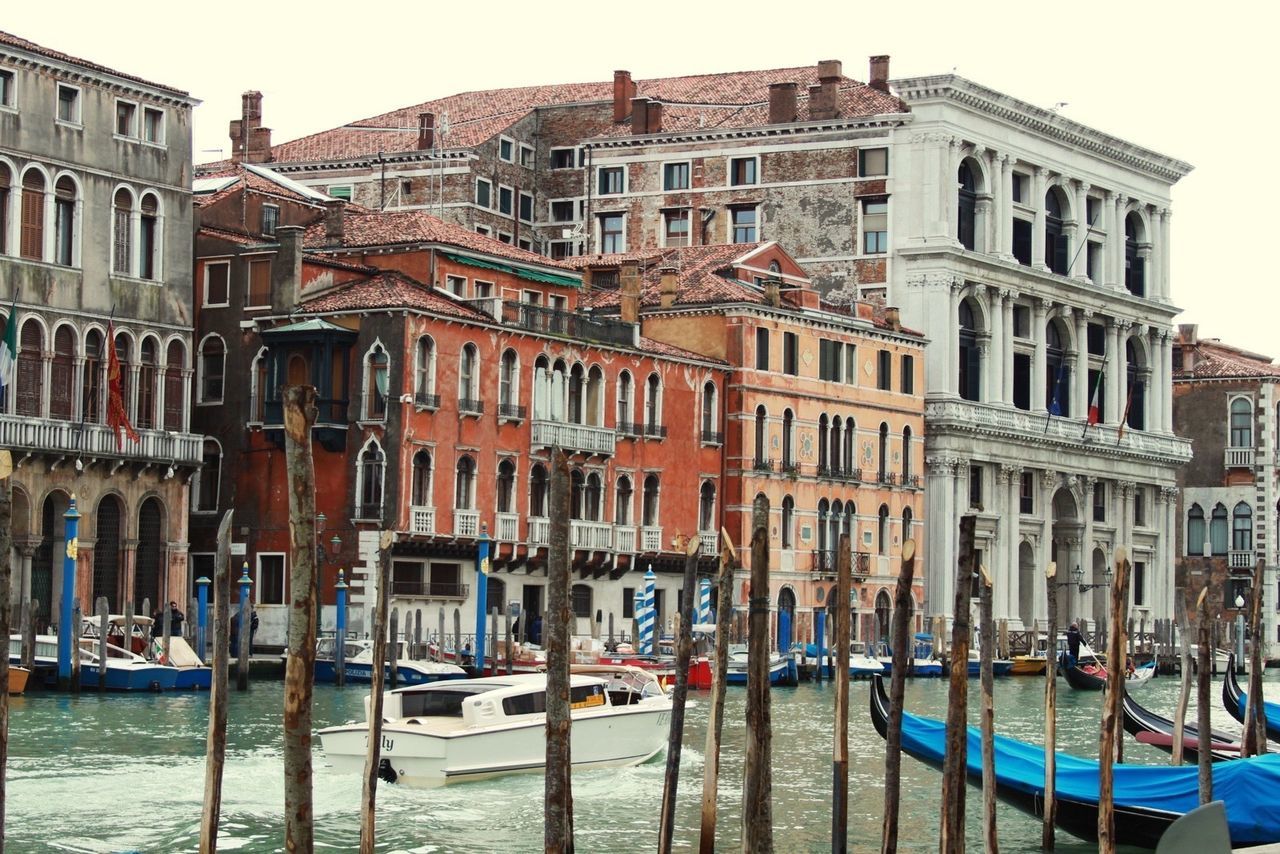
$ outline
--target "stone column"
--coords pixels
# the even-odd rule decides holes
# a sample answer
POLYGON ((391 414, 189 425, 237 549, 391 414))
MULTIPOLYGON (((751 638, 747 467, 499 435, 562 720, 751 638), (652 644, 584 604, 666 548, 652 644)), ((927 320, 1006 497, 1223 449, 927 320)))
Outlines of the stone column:
MULTIPOLYGON (((135 608, 141 608, 142 603, 134 600, 136 572, 136 561, 138 541, 134 539, 124 539, 121 545, 121 568, 120 581, 122 594, 121 605, 126 601, 133 602, 135 608)), ((157 603, 151 602, 153 609, 157 603)))
POLYGON ((183 371, 183 391, 182 432, 190 432, 192 400, 192 391, 194 371, 190 368, 183 371))
POLYGON ((1147 239, 1148 249, 1146 269, 1146 294, 1148 298, 1159 300, 1163 298, 1162 284, 1163 278, 1163 259, 1160 251, 1161 247, 1161 238, 1159 222, 1159 210, 1154 206, 1144 206, 1148 217, 1148 228, 1147 239))
POLYGON ((1047 187, 1048 168, 1038 167, 1034 171, 1031 202, 1034 212, 1032 248, 1032 265, 1033 269, 1047 272, 1049 268, 1044 262, 1045 254, 1045 198, 1047 187))
POLYGON ((1162 275, 1161 288, 1161 295, 1164 300, 1171 300, 1171 261, 1170 222, 1172 213, 1170 209, 1165 208, 1160 210, 1160 233, 1159 251, 1162 259, 1161 268, 1162 275))
POLYGON ((1120 331, 1121 323, 1114 318, 1108 318, 1106 325, 1107 344, 1106 342, 1105 391, 1106 402, 1104 423, 1112 425, 1118 424, 1121 414, 1120 410, 1121 405, 1120 388, 1124 372, 1124 354, 1120 345, 1120 331))
POLYGON ((949 238, 958 242, 958 168, 964 157, 960 139, 953 137, 948 140, 948 146, 942 167, 943 171, 940 180, 940 186, 943 191, 941 203, 946 214, 947 234, 949 238))
POLYGON ((958 353, 959 323, 959 308, 964 281, 963 277, 956 277, 950 282, 949 301, 949 319, 945 344, 946 348, 947 380, 946 390, 953 397, 959 397, 959 376, 958 353))
POLYGON ((1032 336, 1035 342, 1031 382, 1031 411, 1042 414, 1046 413, 1046 317, 1053 303, 1049 299, 1041 298, 1034 301, 1033 305, 1032 336))
POLYGON ((1087 279, 1087 272, 1088 240, 1091 224, 1088 219, 1088 210, 1087 199, 1091 185, 1083 181, 1079 181, 1076 188, 1075 205, 1075 214, 1076 222, 1075 241, 1072 247, 1072 258, 1070 270, 1070 276, 1079 279, 1087 279))
MULTIPOLYGON (((1086 583, 1093 583, 1093 565, 1092 556, 1094 545, 1093 501, 1097 478, 1089 476, 1081 477, 1082 497, 1082 514, 1084 521, 1083 546, 1080 564, 1085 572, 1086 583)), ((1092 605, 1093 596, 1083 596, 1081 603, 1081 612, 1079 616, 1091 620, 1096 619, 1092 605)))
POLYGON ((1124 262, 1125 250, 1125 215, 1129 199, 1121 194, 1116 194, 1114 198, 1114 229, 1109 233, 1111 258, 1114 272, 1114 285, 1119 289, 1125 289, 1125 266, 1124 262))
POLYGON ((1161 337, 1161 362, 1164 367, 1164 381, 1162 401, 1163 403, 1161 416, 1162 430, 1167 433, 1173 433, 1172 414, 1173 403, 1172 386, 1171 340, 1172 336, 1171 331, 1164 331, 1161 337))
POLYGON ((1003 370, 1003 383, 1001 399, 1008 405, 1012 407, 1013 399, 1013 376, 1014 330, 1013 317, 1014 303, 1017 293, 1006 289, 1001 291, 1003 315, 1002 325, 1004 332, 1002 352, 1003 370))
POLYGON ((38 537, 27 537, 27 538, 15 540, 14 545, 21 559, 20 573, 11 595, 11 601, 20 604, 30 601, 32 593, 32 566, 34 554, 40 542, 38 537))
POLYGON ((1164 403, 1165 396, 1172 391, 1169 385, 1171 368, 1163 350, 1163 331, 1153 328, 1148 330, 1147 337, 1148 348, 1150 355, 1150 379, 1148 385, 1148 396, 1146 429, 1151 432, 1163 432, 1165 428, 1163 423, 1164 403))
POLYGON ((1017 543, 1019 535, 1019 512, 1017 491, 1020 468, 1003 463, 998 470, 997 502, 1001 509, 998 525, 998 538, 1001 548, 996 549, 990 561, 1000 570, 994 578, 996 585, 996 600, 993 604, 997 617, 1015 620, 1019 618, 1017 593, 1018 581, 1017 543))
POLYGON ((993 287, 987 289, 988 301, 988 314, 991 325, 991 345, 988 352, 988 380, 986 400, 992 403, 1008 403, 1003 395, 1005 362, 1004 364, 1005 339, 1010 333, 1004 326, 1003 300, 1005 291, 993 287))
POLYGON ((1012 247, 1012 182, 1013 158, 1009 155, 1002 155, 998 158, 1000 173, 1000 193, 997 197, 996 209, 998 242, 996 254, 1003 260, 1013 260, 1012 247))
POLYGON ((1076 359, 1073 380, 1072 416, 1084 419, 1088 416, 1089 399, 1092 391, 1089 381, 1088 321, 1092 316, 1092 311, 1087 309, 1077 309, 1075 313, 1076 359))

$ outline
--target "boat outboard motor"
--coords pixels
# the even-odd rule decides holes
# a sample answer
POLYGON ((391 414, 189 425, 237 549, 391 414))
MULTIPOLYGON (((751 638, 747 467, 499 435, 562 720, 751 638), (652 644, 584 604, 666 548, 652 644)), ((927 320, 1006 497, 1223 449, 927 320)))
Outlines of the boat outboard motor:
POLYGON ((381 758, 379 765, 378 774, 379 778, 389 783, 394 783, 398 782, 398 774, 392 767, 389 758, 381 758))

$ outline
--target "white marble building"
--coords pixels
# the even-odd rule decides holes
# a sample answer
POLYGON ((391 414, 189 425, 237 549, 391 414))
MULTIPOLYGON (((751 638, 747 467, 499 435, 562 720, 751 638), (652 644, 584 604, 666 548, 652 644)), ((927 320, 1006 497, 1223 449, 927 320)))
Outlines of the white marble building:
MULTIPOLYGON (((1077 569, 1085 585, 1101 581, 1118 545, 1129 547, 1135 565, 1130 604, 1134 618, 1172 616, 1176 471, 1190 456, 1189 444, 1171 433, 1171 352, 1173 305, 1169 288, 1170 192, 1191 166, 952 75, 896 80, 892 90, 911 106, 912 120, 894 133, 890 171, 888 302, 901 307, 903 323, 927 334, 927 613, 949 615, 953 609, 960 515, 977 512, 980 558, 994 575, 996 617, 1024 627, 1047 614, 1045 565, 1056 559, 1061 580, 1077 569), (1088 402, 1100 375, 1101 424, 1087 425, 1088 402)), ((1059 615, 1094 619, 1104 615, 1104 590, 1059 587, 1059 615)))

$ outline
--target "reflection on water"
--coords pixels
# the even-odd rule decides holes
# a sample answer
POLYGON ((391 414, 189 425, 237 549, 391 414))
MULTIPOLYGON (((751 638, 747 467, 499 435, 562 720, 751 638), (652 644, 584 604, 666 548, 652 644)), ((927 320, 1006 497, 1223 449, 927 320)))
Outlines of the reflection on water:
MULTIPOLYGON (((6 824, 8 851, 145 852, 193 851, 197 848, 206 747, 207 694, 116 696, 34 694, 12 700, 6 824)), ((521 852, 542 850, 542 776, 522 775, 426 791, 379 785, 378 849, 399 852, 521 852)), ((827 684, 773 691, 773 820, 778 851, 829 851, 833 689, 827 684)), ((245 694, 232 693, 220 849, 250 852, 280 851, 283 833, 282 682, 262 681, 245 694)), ((579 772, 574 777, 574 821, 578 850, 593 852, 649 850, 655 847, 664 768, 661 757, 639 768, 579 772)), ((854 683, 851 691, 849 849, 878 849, 882 818, 884 749, 867 715, 868 683, 854 683)), ((315 784, 316 846, 341 851, 357 848, 360 776, 330 774, 317 742, 315 784)), ((936 850, 940 807, 940 774, 904 757, 900 847, 904 850, 936 850)), ((719 810, 718 849, 738 848, 746 692, 731 688, 727 701, 719 810)), ((675 837, 677 849, 697 848, 708 694, 695 692, 688 716, 675 837)), ((996 682, 997 731, 1038 743, 1043 733, 1043 680, 1009 677, 996 682)), ((1096 756, 1102 696, 1072 691, 1059 681, 1059 749, 1096 756)), ((362 716, 362 690, 316 687, 314 721, 317 728, 362 716)), ((1012 852, 1039 848, 1039 821, 1001 806, 1000 843, 1012 852)), ((946 712, 947 682, 935 679, 908 683, 907 710, 940 718, 946 712)), ((1176 679, 1160 677, 1134 696, 1157 712, 1172 714, 1178 687, 1176 679)), ((1127 760, 1163 764, 1168 756, 1127 739, 1127 760)), ((980 849, 979 798, 971 788, 968 800, 971 848, 980 849)), ((1221 708, 1215 688, 1214 727, 1239 731, 1221 708)), ((1059 851, 1091 851, 1095 848, 1060 833, 1059 851)), ((976 711, 978 682, 970 679, 971 711, 976 711)))

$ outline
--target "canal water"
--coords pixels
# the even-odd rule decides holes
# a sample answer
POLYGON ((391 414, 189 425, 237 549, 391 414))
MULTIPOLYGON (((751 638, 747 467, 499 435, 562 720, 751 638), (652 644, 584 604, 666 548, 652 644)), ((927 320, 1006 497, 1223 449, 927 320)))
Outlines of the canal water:
MULTIPOLYGON (((12 699, 6 831, 9 852, 194 852, 198 842, 207 730, 207 694, 79 696, 35 693, 12 699)), ((535 852, 542 847, 542 776, 522 775, 431 790, 378 786, 378 849, 389 852, 535 852)), ((777 850, 787 852, 829 851, 833 688, 828 683, 773 690, 773 819, 777 850)), ((248 852, 280 851, 283 837, 282 682, 259 681, 247 693, 231 695, 220 849, 248 852)), ((655 849, 664 767, 662 756, 638 768, 576 772, 573 781, 575 835, 579 852, 618 852, 655 849)), ((851 686, 849 844, 852 851, 878 850, 882 817, 884 746, 868 717, 869 683, 856 682, 851 686)), ((332 774, 317 741, 314 785, 317 849, 348 852, 357 849, 361 776, 332 774)), ((941 774, 904 756, 900 848, 905 851, 936 850, 940 811, 941 774)), ((738 850, 746 692, 730 688, 726 706, 717 849, 738 850)), ((691 692, 675 833, 677 850, 697 849, 707 693, 691 692)), ((1011 677, 995 681, 997 732, 1039 743, 1043 733, 1043 679, 1011 677)), ((1096 757, 1102 695, 1073 691, 1059 680, 1059 749, 1096 757)), ((362 717, 362 688, 316 688, 314 719, 317 728, 362 717)), ((998 823, 1002 849, 1013 852, 1038 849, 1039 821, 1002 805, 998 823)), ((906 709, 937 718, 945 717, 947 681, 928 679, 907 682, 906 709)), ((1171 716, 1178 689, 1177 679, 1161 677, 1140 689, 1134 697, 1155 711, 1171 716)), ((971 787, 968 802, 970 850, 981 850, 979 792, 971 787)), ((1167 755, 1126 738, 1126 759, 1133 762, 1167 763, 1167 755)), ((1239 730, 1221 708, 1219 683, 1213 686, 1214 727, 1239 730)), ((1092 851, 1096 848, 1059 832, 1059 851, 1092 851)), ((970 710, 976 712, 979 682, 970 679, 970 710)), ((1269 681, 1269 699, 1277 699, 1280 686, 1269 681)))

